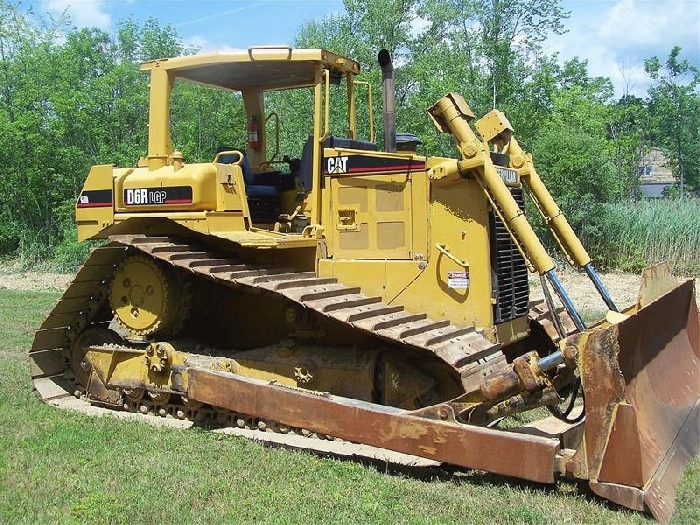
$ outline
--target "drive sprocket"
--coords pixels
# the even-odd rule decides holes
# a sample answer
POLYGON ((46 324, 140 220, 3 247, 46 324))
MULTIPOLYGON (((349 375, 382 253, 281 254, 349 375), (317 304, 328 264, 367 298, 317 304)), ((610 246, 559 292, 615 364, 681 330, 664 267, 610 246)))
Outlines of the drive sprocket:
POLYGON ((153 258, 140 254, 127 257, 119 264, 112 280, 109 297, 111 307, 115 317, 121 326, 130 333, 137 336, 148 336, 156 334, 174 334, 180 327, 183 321, 183 312, 189 311, 185 304, 187 294, 183 292, 183 285, 173 270, 159 263, 153 258))

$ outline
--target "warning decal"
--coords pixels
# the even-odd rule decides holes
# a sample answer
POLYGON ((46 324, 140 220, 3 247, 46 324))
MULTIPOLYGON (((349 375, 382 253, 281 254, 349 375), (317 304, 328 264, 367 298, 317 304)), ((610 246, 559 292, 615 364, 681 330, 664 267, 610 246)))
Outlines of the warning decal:
POLYGON ((448 272, 448 287, 454 289, 468 289, 470 285, 469 272, 448 272))

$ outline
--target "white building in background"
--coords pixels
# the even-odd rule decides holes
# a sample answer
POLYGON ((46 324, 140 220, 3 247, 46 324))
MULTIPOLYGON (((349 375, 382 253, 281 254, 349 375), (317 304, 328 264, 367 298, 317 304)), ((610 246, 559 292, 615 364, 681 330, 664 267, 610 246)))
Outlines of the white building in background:
POLYGON ((664 196, 664 190, 671 187, 675 186, 677 182, 671 170, 667 165, 667 159, 660 148, 652 147, 646 155, 645 154, 637 167, 637 175, 639 176, 640 190, 643 196, 649 198, 660 198, 664 196))

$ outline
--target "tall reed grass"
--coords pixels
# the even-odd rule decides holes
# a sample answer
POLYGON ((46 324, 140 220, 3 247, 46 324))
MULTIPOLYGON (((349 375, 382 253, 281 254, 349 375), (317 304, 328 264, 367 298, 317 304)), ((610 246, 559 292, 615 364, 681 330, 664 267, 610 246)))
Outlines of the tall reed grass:
POLYGON ((611 204, 600 206, 582 225, 581 237, 590 254, 598 266, 603 268, 637 272, 645 266, 662 261, 670 263, 675 273, 690 276, 700 276, 700 199, 659 199, 611 204))

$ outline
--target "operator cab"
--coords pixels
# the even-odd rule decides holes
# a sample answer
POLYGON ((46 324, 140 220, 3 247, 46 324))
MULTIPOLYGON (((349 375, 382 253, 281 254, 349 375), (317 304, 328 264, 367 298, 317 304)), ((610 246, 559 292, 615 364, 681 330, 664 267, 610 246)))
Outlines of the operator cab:
POLYGON ((151 73, 151 97, 149 117, 149 151, 146 164, 152 170, 172 164, 174 147, 169 133, 170 99, 174 81, 181 80, 239 93, 247 120, 231 124, 246 128, 247 144, 222 144, 213 152, 215 164, 236 165, 242 172, 250 218, 255 227, 297 233, 312 221, 315 206, 318 212, 322 177, 323 148, 338 148, 376 152, 371 107, 368 103, 369 125, 362 130, 369 140, 358 138, 356 111, 357 86, 362 85, 362 94, 371 100, 369 84, 354 81, 360 70, 358 62, 320 49, 294 49, 287 47, 265 47, 243 51, 221 52, 159 60, 143 64, 141 69, 151 73), (342 130, 338 136, 330 133, 331 120, 334 130, 342 130), (334 100, 332 113, 330 109, 331 96, 334 100))

